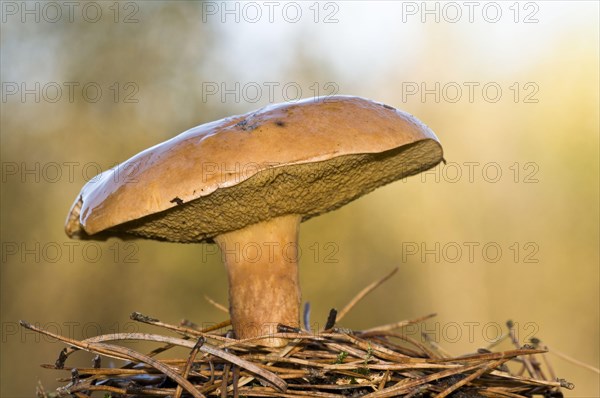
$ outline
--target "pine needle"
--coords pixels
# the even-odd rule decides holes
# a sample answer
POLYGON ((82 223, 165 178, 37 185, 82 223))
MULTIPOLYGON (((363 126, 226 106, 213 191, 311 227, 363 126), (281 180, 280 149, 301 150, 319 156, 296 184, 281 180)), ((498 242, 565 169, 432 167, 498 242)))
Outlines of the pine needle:
POLYGON ((367 286, 358 293, 342 310, 338 312, 337 317, 337 322, 340 322, 348 313, 354 306, 370 293, 390 278, 397 272, 399 268, 397 267, 385 276, 379 280, 374 282, 367 286))

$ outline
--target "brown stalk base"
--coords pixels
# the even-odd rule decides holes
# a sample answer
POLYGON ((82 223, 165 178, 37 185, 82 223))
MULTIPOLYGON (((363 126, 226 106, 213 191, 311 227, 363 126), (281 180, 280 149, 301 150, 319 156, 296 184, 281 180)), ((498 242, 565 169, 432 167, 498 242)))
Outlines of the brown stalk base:
POLYGON ((333 309, 328 322, 329 330, 313 332, 280 325, 280 337, 288 339, 289 344, 282 348, 266 347, 255 343, 259 340, 237 340, 228 338, 223 331, 230 321, 217 325, 221 330, 200 330, 190 323, 170 325, 137 313, 132 314, 132 319, 161 328, 171 334, 124 333, 101 336, 79 341, 56 335, 23 322, 22 326, 61 340, 67 345, 54 365, 43 365, 43 367, 68 372, 62 380, 66 385, 53 393, 47 393, 39 386, 38 397, 161 397, 317 397, 324 398, 347 397, 485 397, 514 398, 538 396, 543 397, 562 397, 561 388, 573 388, 572 384, 554 377, 539 341, 533 338, 530 345, 520 346, 509 322, 504 341, 514 345, 516 349, 500 352, 492 352, 486 349, 452 359, 437 345, 426 339, 412 339, 401 332, 403 327, 422 322, 431 316, 370 329, 366 331, 353 331, 335 328, 335 313, 333 309), (85 350, 97 355, 89 368, 72 368, 67 365, 68 357, 77 350, 85 350), (160 345, 153 352, 143 354, 115 343, 126 340, 153 341, 160 345), (156 355, 176 346, 186 347, 189 351, 187 357, 171 359, 155 359, 156 355), (99 356, 131 361, 118 368, 102 367, 109 361, 99 356))

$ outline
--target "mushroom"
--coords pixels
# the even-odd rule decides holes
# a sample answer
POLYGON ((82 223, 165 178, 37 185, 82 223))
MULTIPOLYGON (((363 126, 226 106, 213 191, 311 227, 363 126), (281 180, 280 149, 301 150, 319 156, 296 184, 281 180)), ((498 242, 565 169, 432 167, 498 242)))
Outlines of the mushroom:
MULTIPOLYGON (((330 96, 268 106, 257 111, 197 126, 167 141, 145 150, 88 182, 77 197, 68 216, 65 229, 68 236, 83 239, 105 239, 110 236, 143 238, 186 243, 217 243, 229 277, 229 302, 232 327, 237 338, 249 338, 272 333, 278 323, 297 327, 299 323, 300 291, 298 273, 297 243, 300 223, 313 217, 338 208, 380 186, 434 167, 442 160, 442 148, 434 133, 415 117, 390 106, 359 97, 330 96)), ((286 342, 281 339, 265 339, 262 344, 278 346, 286 342)))

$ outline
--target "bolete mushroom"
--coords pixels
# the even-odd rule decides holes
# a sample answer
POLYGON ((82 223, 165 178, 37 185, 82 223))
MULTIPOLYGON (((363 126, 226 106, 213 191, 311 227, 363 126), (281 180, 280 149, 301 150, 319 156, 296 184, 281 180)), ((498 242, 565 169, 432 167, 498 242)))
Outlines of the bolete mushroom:
MULTIPOLYGON (((197 126, 171 139, 146 150, 88 182, 77 197, 67 218, 66 234, 84 239, 105 239, 109 236, 136 237, 186 243, 215 242, 220 248, 228 274, 230 315, 236 338, 248 338, 272 332, 278 322, 295 327, 299 324, 300 292, 296 251, 300 222, 337 208, 383 185, 433 167, 442 160, 442 148, 433 132, 416 118, 393 107, 359 97, 331 96, 268 106, 257 111, 197 126)), ((264 344, 279 345, 284 342, 273 338, 264 344)))

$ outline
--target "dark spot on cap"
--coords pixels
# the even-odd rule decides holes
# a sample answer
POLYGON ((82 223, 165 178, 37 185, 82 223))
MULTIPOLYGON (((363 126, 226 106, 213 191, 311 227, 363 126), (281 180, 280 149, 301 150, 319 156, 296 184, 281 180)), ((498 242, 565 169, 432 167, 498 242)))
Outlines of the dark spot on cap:
POLYGON ((282 120, 278 120, 274 123, 278 126, 281 127, 285 127, 285 122, 281 121, 282 120))
POLYGON ((183 200, 178 197, 173 198, 170 202, 171 203, 176 203, 178 205, 183 205, 183 200))
POLYGON ((387 109, 393 110, 397 110, 395 108, 389 105, 385 104, 383 104, 383 107, 387 109))
POLYGON ((257 124, 249 124, 248 120, 246 119, 237 123, 236 126, 241 127, 242 130, 246 131, 250 131, 254 130, 257 126, 257 124))

